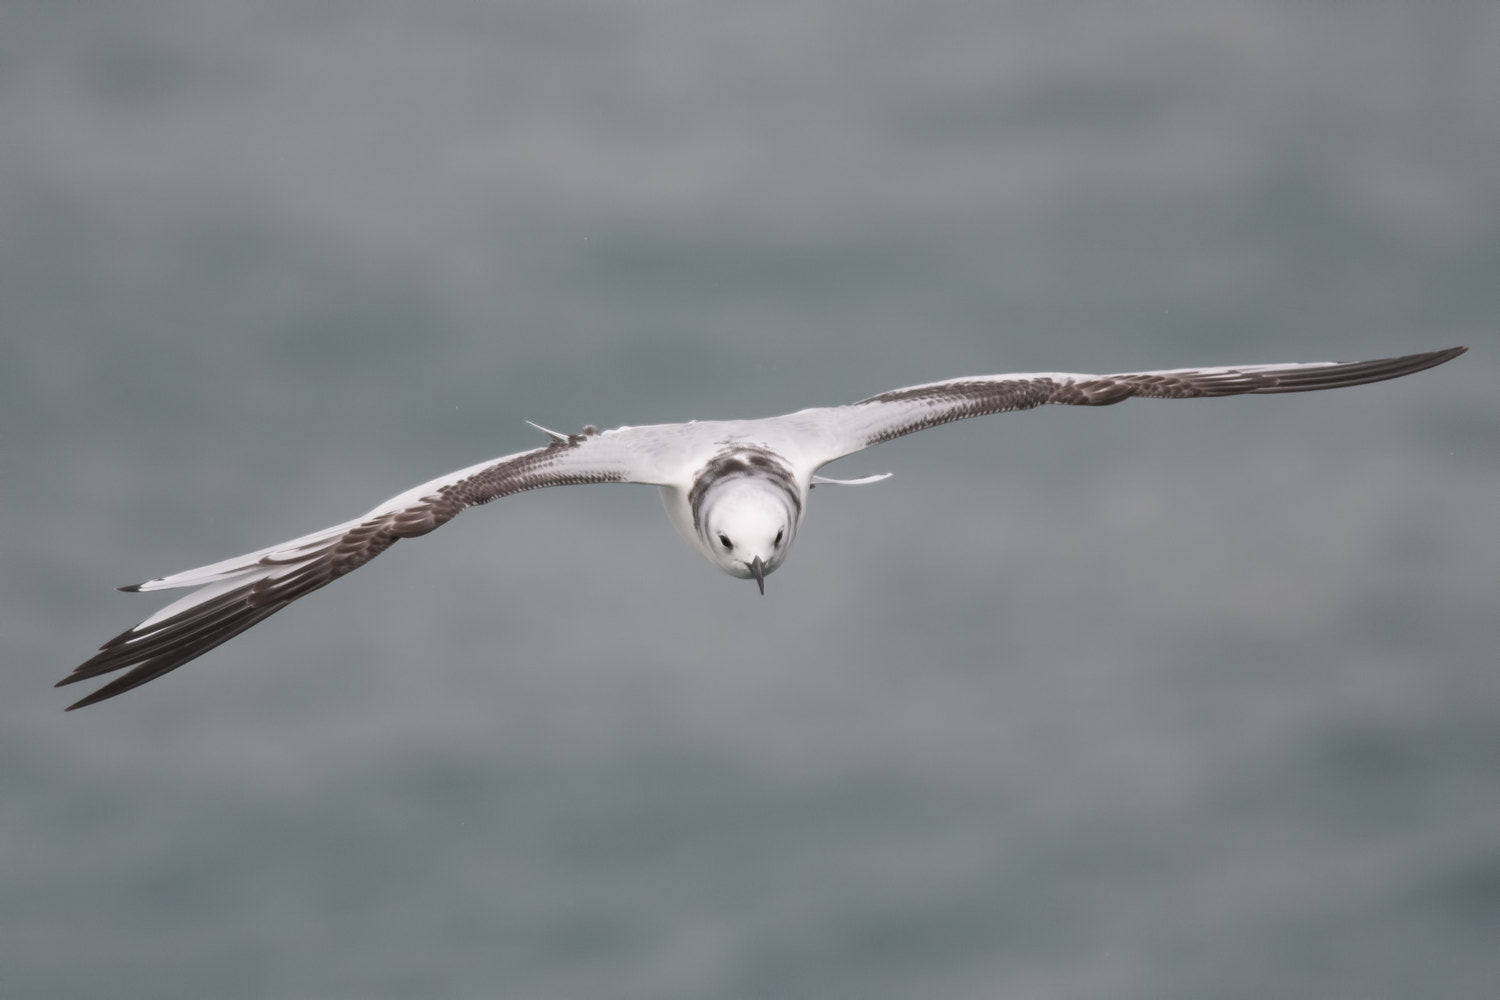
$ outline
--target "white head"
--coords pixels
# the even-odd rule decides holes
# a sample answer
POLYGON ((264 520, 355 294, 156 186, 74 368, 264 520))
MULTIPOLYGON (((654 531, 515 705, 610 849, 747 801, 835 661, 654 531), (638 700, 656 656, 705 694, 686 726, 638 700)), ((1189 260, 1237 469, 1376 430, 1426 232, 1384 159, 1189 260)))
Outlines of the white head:
POLYGON ((784 559, 795 536, 798 510, 786 492, 778 486, 752 478, 740 478, 720 484, 704 499, 698 528, 705 554, 726 573, 742 579, 755 579, 764 594, 764 576, 774 571, 784 559))

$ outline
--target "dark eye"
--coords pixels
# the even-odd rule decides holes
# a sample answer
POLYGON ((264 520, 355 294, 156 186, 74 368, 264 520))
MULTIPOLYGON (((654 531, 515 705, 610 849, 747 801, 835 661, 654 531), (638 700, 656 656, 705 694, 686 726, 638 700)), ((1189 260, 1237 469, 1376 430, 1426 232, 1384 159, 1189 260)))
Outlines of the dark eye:
POLYGON ((732 549, 733 545, 730 539, 723 533, 719 533, 718 538, 725 549, 732 549))
POLYGON ((776 535, 773 544, 778 546, 782 541, 784 533, 784 529, 780 529, 776 535))

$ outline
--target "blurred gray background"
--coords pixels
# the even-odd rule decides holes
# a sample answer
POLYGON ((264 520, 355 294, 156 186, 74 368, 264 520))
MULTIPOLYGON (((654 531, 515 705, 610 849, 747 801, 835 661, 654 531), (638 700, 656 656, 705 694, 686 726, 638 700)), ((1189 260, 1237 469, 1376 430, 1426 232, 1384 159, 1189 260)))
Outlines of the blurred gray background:
POLYGON ((1495 397, 1500 267, 1500 7, 1488 0, 921 3, 63 0, 0 5, 0 401, 4 674, 0 689, 0 993, 9 998, 915 998, 1488 997, 1500 979, 1500 406, 1495 397), (71 716, 53 681, 167 599, 109 588, 237 554, 347 518, 425 478, 541 442, 523 419, 558 428, 771 414, 959 374, 1376 358, 1461 343, 1471 355, 1403 381, 1326 394, 1038 411, 935 430, 844 460, 830 474, 897 473, 878 487, 818 491, 795 553, 760 598, 682 545, 647 487, 546 490, 467 514, 159 682, 71 716))

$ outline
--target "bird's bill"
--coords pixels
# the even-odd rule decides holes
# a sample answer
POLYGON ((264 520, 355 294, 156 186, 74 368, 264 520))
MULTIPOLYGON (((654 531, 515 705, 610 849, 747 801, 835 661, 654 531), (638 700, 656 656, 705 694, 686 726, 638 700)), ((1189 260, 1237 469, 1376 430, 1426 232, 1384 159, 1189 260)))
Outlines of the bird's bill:
POLYGON ((764 565, 760 557, 756 556, 749 565, 750 572, 756 581, 758 585, 761 595, 764 595, 764 565))

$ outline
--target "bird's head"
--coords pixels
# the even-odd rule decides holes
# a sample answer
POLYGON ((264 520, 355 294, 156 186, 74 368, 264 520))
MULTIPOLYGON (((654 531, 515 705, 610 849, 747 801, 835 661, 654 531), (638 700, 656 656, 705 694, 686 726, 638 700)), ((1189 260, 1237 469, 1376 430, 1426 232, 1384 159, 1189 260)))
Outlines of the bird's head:
POLYGON ((706 505, 699 532, 709 558, 726 573, 742 579, 755 579, 763 595, 764 577, 778 568, 788 552, 796 531, 796 512, 786 495, 775 487, 753 480, 743 480, 725 484, 714 493, 706 505))

